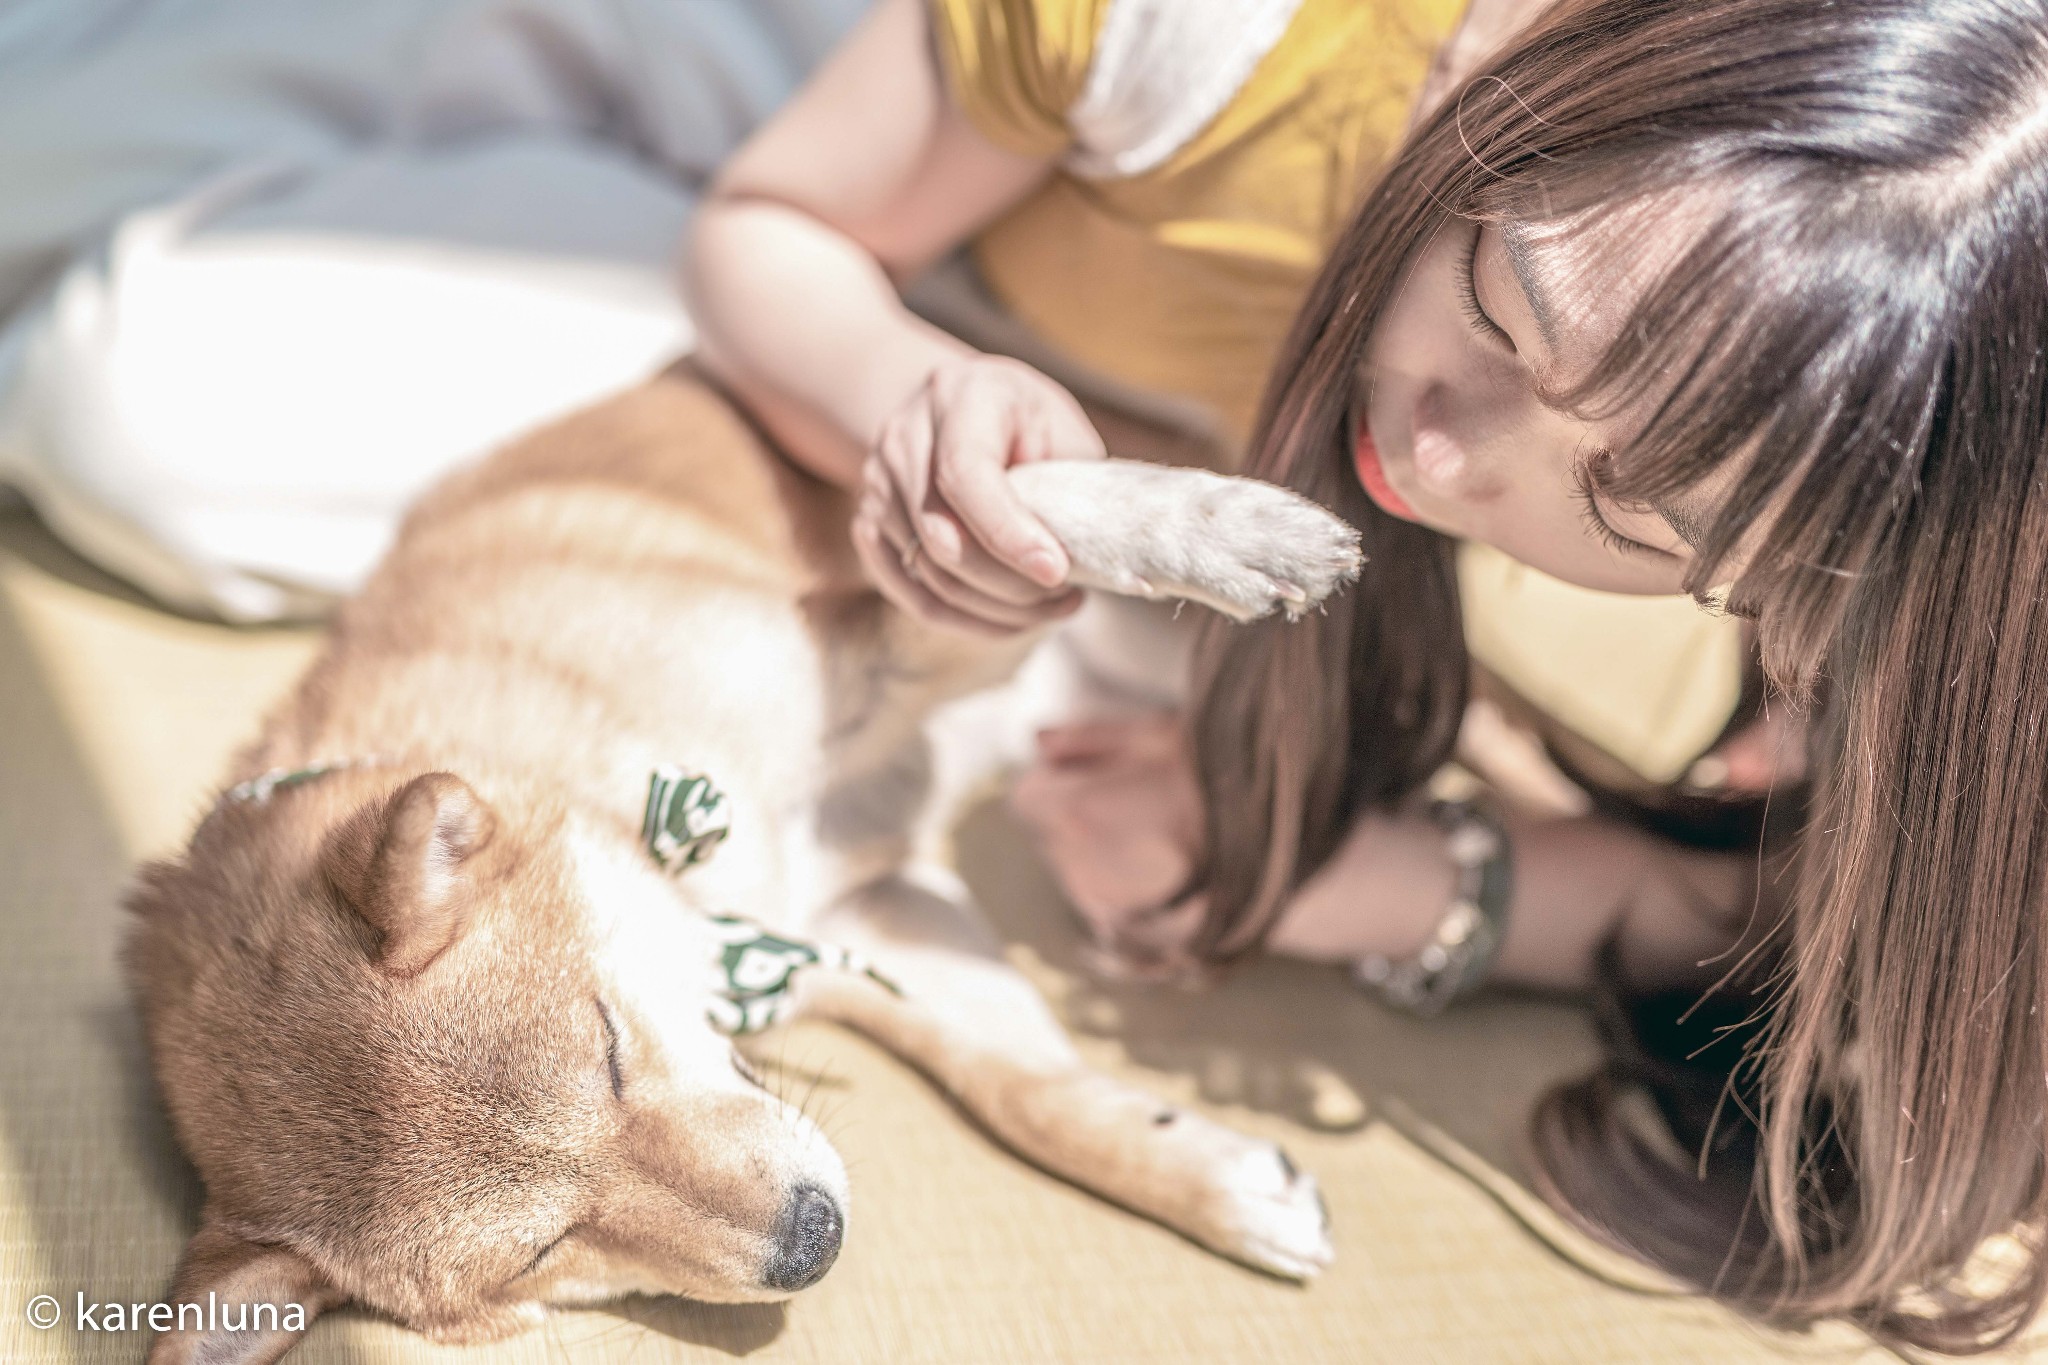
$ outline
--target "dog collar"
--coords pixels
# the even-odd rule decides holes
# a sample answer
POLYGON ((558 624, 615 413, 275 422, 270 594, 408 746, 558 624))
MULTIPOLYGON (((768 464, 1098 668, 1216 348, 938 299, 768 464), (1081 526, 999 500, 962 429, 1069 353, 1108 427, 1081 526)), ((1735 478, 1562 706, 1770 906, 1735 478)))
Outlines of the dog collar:
POLYGON ((301 786, 333 773, 377 766, 387 761, 381 757, 372 756, 345 759, 327 760, 292 769, 273 769, 226 789, 221 799, 228 804, 266 804, 276 792, 301 786))
MULTIPOLYGON (((859 973, 899 996, 900 989, 860 957, 834 945, 772 933, 758 923, 736 915, 718 914, 705 917, 718 937, 708 1015, 713 1026, 732 1037, 759 1032, 782 1020, 791 1005, 793 984, 798 973, 812 966, 859 973)), ((707 861, 731 833, 729 800, 706 776, 664 764, 651 772, 641 836, 649 855, 666 872, 679 873, 707 861)))

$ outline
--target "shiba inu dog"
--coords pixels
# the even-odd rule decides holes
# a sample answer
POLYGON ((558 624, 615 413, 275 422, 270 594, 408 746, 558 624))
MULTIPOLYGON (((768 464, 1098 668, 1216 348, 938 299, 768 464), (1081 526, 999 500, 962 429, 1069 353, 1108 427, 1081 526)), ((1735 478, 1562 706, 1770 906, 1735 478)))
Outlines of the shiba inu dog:
MULTIPOLYGON (((154 1362, 275 1360, 322 1309, 355 1302, 443 1340, 484 1340, 538 1321, 550 1308, 645 1292, 738 1302, 786 1297, 821 1278, 839 1250, 849 1203, 844 1167, 818 1128, 760 1085, 729 1035, 798 1009, 857 1027, 918 1067, 1021 1156, 1224 1254, 1287 1277, 1312 1277, 1331 1255, 1319 1193, 1279 1150, 1085 1069, 1047 1007, 976 926, 954 883, 912 857, 929 784, 924 719, 939 702, 1004 676, 1023 650, 930 630, 889 609, 861 580, 847 537, 848 500, 783 463, 715 391, 681 368, 505 450, 426 497, 368 588, 339 613, 321 656, 246 751, 182 857, 145 868, 133 893, 128 965, 173 1125, 208 1191, 171 1298, 221 1307, 199 1327, 158 1337, 154 1362)), ((1354 535, 1325 511, 1265 484, 1126 461, 1021 465, 1012 487, 1072 552, 1076 582, 1117 592, 1193 599, 1242 618, 1314 605, 1358 569, 1354 535)))

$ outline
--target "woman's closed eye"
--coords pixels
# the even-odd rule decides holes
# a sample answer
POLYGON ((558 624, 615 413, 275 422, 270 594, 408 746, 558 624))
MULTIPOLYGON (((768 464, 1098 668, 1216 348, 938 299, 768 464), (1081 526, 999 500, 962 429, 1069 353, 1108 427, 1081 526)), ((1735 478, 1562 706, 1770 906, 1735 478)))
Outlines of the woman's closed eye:
POLYGON ((1591 462, 1581 461, 1572 467, 1572 477, 1575 496, 1580 506, 1581 518, 1591 533, 1613 552, 1625 555, 1645 555, 1668 559, 1675 558, 1670 552, 1631 538, 1614 527, 1601 510, 1591 462))
POLYGON ((1477 257, 1484 234, 1484 226, 1476 227, 1467 249, 1461 258, 1457 274, 1457 282, 1462 310, 1475 331, 1490 343, 1516 353, 1516 344, 1507 330, 1499 324, 1485 306, 1478 289, 1477 257))

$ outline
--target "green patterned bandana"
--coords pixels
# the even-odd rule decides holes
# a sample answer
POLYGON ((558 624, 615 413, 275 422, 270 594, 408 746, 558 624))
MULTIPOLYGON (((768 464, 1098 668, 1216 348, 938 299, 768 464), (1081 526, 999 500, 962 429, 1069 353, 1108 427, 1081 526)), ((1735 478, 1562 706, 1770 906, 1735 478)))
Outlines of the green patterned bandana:
POLYGON ((737 916, 719 915, 708 917, 722 943, 714 976, 713 998, 708 1012, 711 1023, 721 1032, 734 1036, 759 1032, 779 1021, 789 1009, 793 980, 798 972, 814 966, 863 974, 895 995, 901 991, 861 958, 833 945, 797 940, 770 933, 760 925, 737 916))
MULTIPOLYGON (((709 1019, 720 1032, 735 1036, 759 1032, 779 1021, 789 1009, 795 974, 813 966, 862 974, 896 995, 898 988, 859 957, 833 945, 809 942, 774 934, 752 921, 733 915, 708 915, 720 943, 713 965, 709 1019)), ((642 831, 648 854, 666 871, 677 874, 708 860, 730 834, 730 813, 728 799, 705 777, 666 764, 652 772, 642 831)))
POLYGON ((643 839, 650 854, 665 871, 679 872, 708 860, 731 831, 727 799, 705 776, 688 774, 679 768, 665 765, 653 770, 643 823, 643 839))

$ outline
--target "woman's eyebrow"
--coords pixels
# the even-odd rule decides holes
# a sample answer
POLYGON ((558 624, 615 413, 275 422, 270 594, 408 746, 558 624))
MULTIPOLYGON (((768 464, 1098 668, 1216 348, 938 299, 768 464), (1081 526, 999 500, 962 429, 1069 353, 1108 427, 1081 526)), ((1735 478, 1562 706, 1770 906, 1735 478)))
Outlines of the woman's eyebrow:
POLYGON ((1546 292, 1537 279, 1533 264, 1531 248, 1522 225, 1503 222, 1498 229, 1506 257, 1546 346, 1554 353, 1558 350, 1557 314, 1546 292))
POLYGON ((1704 526, 1701 518, 1681 504, 1668 502, 1653 502, 1652 508, 1690 548, 1696 552, 1700 550, 1705 540, 1704 526))

